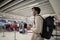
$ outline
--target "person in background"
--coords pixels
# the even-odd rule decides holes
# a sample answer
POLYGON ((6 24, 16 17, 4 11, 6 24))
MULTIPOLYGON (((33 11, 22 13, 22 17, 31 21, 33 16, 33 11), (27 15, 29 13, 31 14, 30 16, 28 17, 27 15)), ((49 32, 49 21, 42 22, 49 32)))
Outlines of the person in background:
POLYGON ((24 34, 25 33, 24 22, 22 20, 21 25, 19 32, 24 34))
POLYGON ((33 7, 32 9, 34 17, 34 24, 33 31, 33 35, 31 40, 44 40, 44 38, 42 38, 40 34, 42 31, 43 24, 43 20, 39 15, 41 11, 42 10, 38 7, 33 7))
POLYGON ((16 21, 13 22, 15 23, 10 24, 10 27, 13 32, 14 30, 13 31, 14 27, 16 31, 17 25, 16 21))
POLYGON ((7 32, 8 31, 10 31, 10 30, 9 27, 10 29, 10 24, 5 24, 7 32))
POLYGON ((27 28, 27 23, 24 22, 24 28, 28 29, 27 28))
POLYGON ((19 23, 17 23, 17 27, 16 30, 19 31, 19 23))
POLYGON ((27 30, 29 30, 33 27, 32 26, 30 23, 29 26, 28 25, 27 30))

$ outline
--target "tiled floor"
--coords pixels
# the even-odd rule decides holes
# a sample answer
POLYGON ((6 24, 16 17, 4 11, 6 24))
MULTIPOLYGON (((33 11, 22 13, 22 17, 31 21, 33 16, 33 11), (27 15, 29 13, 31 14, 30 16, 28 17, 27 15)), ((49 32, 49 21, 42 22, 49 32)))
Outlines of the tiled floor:
MULTIPOLYGON (((28 33, 24 34, 20 34, 18 31, 16 34, 16 39, 19 40, 29 40, 27 39, 31 40, 31 38, 32 34, 30 33, 26 34, 28 33)), ((3 33, 0 33, 0 40, 14 40, 14 32, 5 32, 4 36, 5 34, 5 37, 1 37, 3 36, 3 33)))
MULTIPOLYGON (((16 40, 31 40, 32 34, 32 33, 21 34, 18 32, 16 32, 16 40)), ((3 36, 3 32, 0 32, 0 40, 14 40, 14 32, 6 32, 4 33, 5 37, 1 37, 3 36)), ((53 37, 49 40, 55 40, 55 38, 53 37)), ((55 34, 55 31, 54 32, 55 34)), ((60 32, 59 33, 60 35, 60 32)), ((45 38, 45 40, 46 40, 46 39, 45 38)), ((60 40, 60 39, 59 38, 59 40, 60 40)))

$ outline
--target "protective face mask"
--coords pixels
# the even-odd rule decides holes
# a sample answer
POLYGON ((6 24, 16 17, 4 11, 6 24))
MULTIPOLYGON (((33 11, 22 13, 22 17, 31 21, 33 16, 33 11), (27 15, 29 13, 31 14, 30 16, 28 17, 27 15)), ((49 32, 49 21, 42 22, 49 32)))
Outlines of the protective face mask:
POLYGON ((31 15, 34 16, 34 13, 31 15))

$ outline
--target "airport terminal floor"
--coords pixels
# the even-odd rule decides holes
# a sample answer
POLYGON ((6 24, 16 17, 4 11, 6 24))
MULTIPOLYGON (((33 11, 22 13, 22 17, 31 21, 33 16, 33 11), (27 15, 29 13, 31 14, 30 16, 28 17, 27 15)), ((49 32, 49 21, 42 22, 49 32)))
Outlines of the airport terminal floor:
POLYGON ((60 40, 60 0, 0 0, 0 40, 31 40, 35 39, 33 40, 37 39, 38 40, 43 38, 42 35, 43 37, 44 33, 46 38, 47 36, 50 37, 51 35, 51 38, 49 39, 44 38, 44 39, 45 40, 60 40), (45 25, 44 23, 45 21, 45 25), (44 32, 43 30, 44 28, 44 32), (39 32, 39 36, 38 34, 39 32))
MULTIPOLYGON (((32 33, 27 33, 29 34, 25 33, 27 34, 20 34, 18 31, 16 34, 16 40, 31 40, 32 33)), ((0 36, 0 40, 15 40, 14 36, 14 32, 7 32, 3 35, 6 37, 2 37, 2 35, 4 34, 0 33, 1 35, 0 36)))
MULTIPOLYGON (((31 40, 31 37, 32 37, 32 33, 29 32, 24 34, 20 34, 19 32, 16 32, 16 38, 15 38, 15 33, 14 32, 4 32, 4 35, 3 35, 3 32, 0 33, 0 40, 31 40), (4 36, 4 37, 3 37, 4 36)), ((56 37, 52 37, 50 40, 60 40, 60 37, 58 37, 56 38, 56 37)), ((44 40, 47 40, 47 39, 44 39, 44 40)), ((60 31, 59 34, 60 34, 60 31)))

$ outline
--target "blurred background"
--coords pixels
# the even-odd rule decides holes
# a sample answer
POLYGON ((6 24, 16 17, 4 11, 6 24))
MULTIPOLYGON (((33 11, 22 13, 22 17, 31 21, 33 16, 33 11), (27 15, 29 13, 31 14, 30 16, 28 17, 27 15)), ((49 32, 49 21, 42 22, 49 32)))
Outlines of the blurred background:
MULTIPOLYGON (((48 17, 49 16, 54 16, 55 17, 54 21, 55 19, 55 23, 54 23, 56 27, 56 28, 53 32, 53 34, 55 34, 59 36, 55 36, 50 39, 51 40, 60 40, 60 35, 59 37, 60 33, 60 0, 0 0, 0 40, 29 40, 27 39, 31 40, 32 34, 32 29, 34 22, 34 17, 32 13, 34 13, 32 11, 32 7, 40 7, 41 9, 41 14, 40 15, 44 18, 48 17), (23 31, 23 32, 22 33, 22 31, 23 31), (15 33, 16 33, 16 34, 15 35, 15 33), (2 36, 3 36, 3 37, 2 38, 2 36)), ((44 40, 46 40, 45 38, 44 40)))

